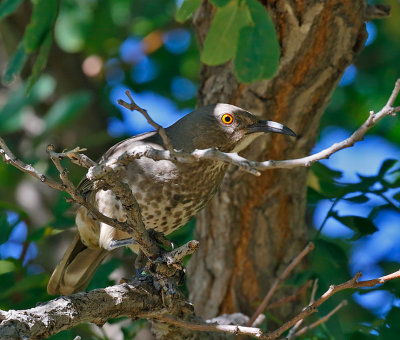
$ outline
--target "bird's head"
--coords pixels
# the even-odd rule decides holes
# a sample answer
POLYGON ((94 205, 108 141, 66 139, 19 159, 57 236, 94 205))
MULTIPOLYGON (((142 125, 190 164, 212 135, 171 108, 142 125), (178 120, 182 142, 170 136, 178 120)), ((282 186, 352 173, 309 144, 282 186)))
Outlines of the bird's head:
POLYGON ((278 133, 296 137, 296 134, 292 130, 282 124, 266 120, 260 120, 253 114, 236 106, 219 103, 218 104, 206 106, 195 110, 184 117, 166 130, 173 132, 169 134, 175 147, 189 151, 196 149, 217 148, 224 152, 239 152, 245 148, 257 137, 266 133, 278 133), (179 140, 173 137, 179 136, 179 140))

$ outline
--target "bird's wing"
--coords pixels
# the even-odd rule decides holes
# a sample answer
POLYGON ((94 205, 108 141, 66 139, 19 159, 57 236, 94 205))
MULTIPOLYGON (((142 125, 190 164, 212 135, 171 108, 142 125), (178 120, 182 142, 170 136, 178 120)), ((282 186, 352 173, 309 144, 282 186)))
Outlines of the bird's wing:
MULTIPOLYGON (((134 142, 141 142, 146 141, 157 144, 160 144, 161 140, 157 132, 153 131, 151 132, 147 132, 128 138, 117 143, 107 150, 100 159, 97 163, 102 163, 111 158, 118 152, 122 149, 126 149, 127 150, 135 146, 137 144, 134 142)), ((88 179, 85 176, 78 185, 77 189, 81 194, 86 195, 93 190, 93 183, 88 179)))
POLYGON ((144 141, 159 144, 160 142, 160 138, 157 132, 153 131, 151 132, 146 132, 126 139, 121 141, 109 148, 107 152, 105 152, 101 158, 100 157, 99 163, 101 163, 113 157, 114 154, 118 152, 122 148, 127 150, 135 146, 137 144, 134 142, 142 142, 144 141))

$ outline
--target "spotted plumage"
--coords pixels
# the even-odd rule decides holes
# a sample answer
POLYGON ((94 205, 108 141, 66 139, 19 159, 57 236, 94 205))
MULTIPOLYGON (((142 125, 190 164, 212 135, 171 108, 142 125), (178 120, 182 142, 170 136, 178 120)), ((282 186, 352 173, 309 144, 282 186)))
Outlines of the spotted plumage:
MULTIPOLYGON (((203 160, 193 163, 183 163, 164 160, 157 161, 144 157, 130 162, 119 175, 124 182, 128 184, 141 209, 142 217, 146 228, 168 234, 187 223, 214 195, 225 174, 227 165, 220 161, 203 160)), ((235 106, 224 104, 218 104, 195 110, 165 130, 175 149, 191 152, 197 149, 216 148, 225 152, 239 152, 252 142, 257 136, 267 132, 275 132, 295 136, 292 131, 280 124, 268 121, 260 121, 252 114, 235 106)), ((84 289, 89 282, 95 270, 107 254, 114 240, 128 239, 130 235, 101 222, 92 219, 85 207, 80 207, 77 212, 76 223, 79 233, 55 270, 48 284, 48 293, 53 294, 67 294, 84 289)), ((80 192, 103 214, 122 222, 127 219, 120 202, 110 190, 94 190, 91 182, 84 178, 79 187, 80 192)), ((150 132, 124 140, 111 148, 100 158, 100 163, 116 159, 126 151, 131 151, 144 145, 163 150, 162 140, 156 132, 150 132)), ((134 251, 138 250, 138 244, 128 245, 134 251)))

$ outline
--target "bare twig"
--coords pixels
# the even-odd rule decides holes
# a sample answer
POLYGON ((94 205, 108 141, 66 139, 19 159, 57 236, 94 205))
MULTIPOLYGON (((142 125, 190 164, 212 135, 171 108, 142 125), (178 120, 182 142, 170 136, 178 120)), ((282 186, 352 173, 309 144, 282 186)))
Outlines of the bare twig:
POLYGON ((172 265, 181 262, 186 255, 192 254, 196 251, 199 245, 199 242, 195 240, 191 240, 182 246, 175 249, 169 252, 164 254, 161 258, 162 258, 163 262, 167 263, 167 265, 172 265))
POLYGON ((377 4, 371 5, 373 4, 368 4, 366 8, 365 18, 366 22, 374 19, 383 19, 389 17, 390 15, 391 6, 390 5, 382 4, 377 4))
POLYGON ((364 281, 359 282, 358 279, 363 275, 359 271, 352 279, 342 284, 336 286, 334 285, 330 286, 329 290, 320 297, 313 305, 317 307, 320 305, 337 292, 346 289, 353 288, 370 287, 374 287, 375 285, 382 284, 390 280, 400 278, 400 270, 397 271, 382 277, 375 279, 364 281))
MULTIPOLYGON (((84 200, 74 189, 72 190, 63 184, 57 182, 43 174, 38 171, 29 164, 24 163, 15 156, 7 146, 3 139, 0 137, 0 154, 5 162, 6 164, 10 164, 23 172, 28 174, 38 179, 42 182, 50 187, 59 191, 64 191, 68 193, 72 198, 76 202, 86 207, 91 213, 95 218, 116 228, 123 231, 129 231, 131 228, 127 223, 121 222, 115 219, 110 218, 102 214, 89 203, 84 200)), ((63 154, 53 153, 58 157, 62 157, 63 154)), ((65 169, 59 168, 63 171, 65 169)))
MULTIPOLYGON (((300 319, 290 330, 288 334, 287 339, 290 340, 294 339, 296 336, 296 332, 300 327, 304 321, 304 319, 300 319)), ((315 279, 313 285, 312 290, 310 298, 309 306, 313 304, 315 301, 316 292, 318 287, 318 279, 315 279)))
POLYGON ((261 329, 252 327, 239 326, 233 325, 221 325, 205 324, 190 322, 175 318, 174 317, 161 315, 160 317, 157 317, 157 320, 165 322, 173 325, 191 330, 197 331, 208 332, 220 332, 228 334, 237 335, 246 335, 254 337, 260 339, 264 339, 266 338, 261 329))
POLYGON ((171 152, 173 155, 174 151, 174 150, 172 145, 163 127, 154 121, 150 116, 146 110, 138 106, 134 101, 129 90, 125 92, 131 102, 129 103, 126 102, 121 99, 118 100, 118 104, 132 111, 137 111, 141 113, 146 119, 149 124, 159 133, 163 141, 165 148, 171 152))
POLYGON ((310 304, 313 304, 315 302, 315 298, 318 287, 318 280, 319 282, 318 278, 314 280, 313 286, 310 298, 310 304))
POLYGON ((50 144, 47 148, 47 151, 53 163, 56 167, 59 172, 61 181, 68 192, 74 192, 76 191, 75 187, 68 177, 68 171, 62 167, 60 161, 63 158, 58 154, 54 153, 54 146, 50 144))
POLYGON ((124 152, 118 159, 111 159, 106 162, 93 167, 89 171, 87 177, 92 180, 100 178, 107 172, 112 171, 117 171, 133 160, 143 157, 151 158, 156 161, 163 160, 177 161, 184 163, 193 163, 202 160, 209 160, 220 161, 237 166, 242 170, 254 175, 260 175, 260 172, 254 168, 253 163, 258 163, 247 160, 236 153, 224 153, 215 149, 194 150, 192 153, 188 153, 174 150, 174 154, 167 150, 161 150, 155 149, 147 145, 136 146, 135 149, 124 152))
POLYGON ((394 115, 395 113, 400 112, 400 107, 393 107, 394 102, 398 95, 400 90, 400 78, 395 82, 395 86, 389 99, 385 105, 379 112, 375 113, 371 110, 369 116, 359 129, 358 129, 349 137, 341 142, 333 144, 333 145, 313 155, 297 159, 278 161, 270 161, 260 162, 254 165, 255 169, 262 171, 267 169, 280 168, 293 168, 301 166, 308 167, 314 163, 323 159, 327 159, 333 154, 338 151, 352 146, 357 142, 362 140, 367 131, 373 127, 378 122, 385 117, 394 115))
MULTIPOLYGON (((206 332, 220 332, 228 334, 246 335, 261 339, 275 340, 287 330, 298 322, 318 310, 316 308, 336 293, 342 290, 364 287, 372 287, 378 284, 382 284, 390 280, 400 278, 400 270, 391 274, 372 280, 358 282, 361 273, 357 273, 354 278, 340 285, 332 286, 315 302, 304 309, 292 319, 273 332, 263 333, 260 328, 229 325, 219 325, 181 320, 166 314, 169 310, 159 309, 162 305, 159 291, 155 290, 151 277, 137 279, 129 284, 124 284, 96 290, 86 293, 79 293, 49 301, 31 309, 18 311, 13 310, 6 312, 0 310, 0 338, 6 334, 20 334, 27 338, 43 337, 55 334, 62 330, 82 322, 90 322, 98 324, 102 324, 110 317, 128 316, 133 317, 144 317, 168 323, 179 327, 206 332), (99 303, 106 312, 101 314, 95 312, 99 303)), ((299 332, 304 332, 324 322, 344 304, 344 302, 327 315, 299 332)))
POLYGON ((287 267, 275 281, 267 293, 262 302, 255 312, 251 318, 249 322, 249 326, 252 326, 254 322, 257 318, 259 314, 260 314, 266 309, 271 298, 279 286, 282 281, 285 280, 290 273, 307 254, 314 249, 314 243, 309 243, 302 251, 299 255, 297 255, 287 267))
POLYGON ((62 167, 60 160, 66 156, 78 164, 82 164, 85 166, 97 167, 97 163, 93 161, 88 157, 83 157, 80 153, 81 149, 77 148, 73 150, 60 153, 55 152, 53 144, 46 147, 50 157, 60 174, 60 178, 63 184, 63 190, 69 193, 74 200, 87 208, 94 217, 112 226, 117 229, 127 232, 132 235, 147 257, 154 258, 159 255, 159 249, 155 242, 150 238, 143 223, 139 206, 128 185, 122 182, 114 172, 110 172, 103 174, 102 179, 112 190, 119 199, 126 213, 127 221, 122 223, 114 219, 109 218, 102 214, 94 207, 89 204, 77 191, 74 185, 69 179, 67 170, 62 167))
MULTIPOLYGON (((84 206, 89 210, 93 217, 109 225, 132 234, 137 242, 149 256, 157 254, 156 245, 149 237, 142 223, 137 226, 135 221, 140 221, 140 210, 135 204, 135 200, 130 189, 123 185, 115 184, 116 176, 109 176, 119 171, 118 164, 102 165, 96 175, 95 169, 99 169, 99 165, 79 153, 83 150, 76 149, 63 153, 57 153, 50 147, 49 151, 52 160, 59 171, 62 184, 48 178, 29 165, 24 163, 15 157, 0 137, 0 155, 5 162, 38 179, 54 189, 68 192, 74 201, 84 206), (61 166, 60 161, 61 157, 67 157, 78 164, 86 167, 90 166, 93 174, 93 179, 100 179, 106 181, 111 188, 116 191, 128 215, 128 223, 120 222, 102 214, 81 196, 69 180, 67 171, 61 166)), ((328 157, 339 150, 352 146, 356 142, 362 139, 367 131, 381 119, 400 111, 400 107, 393 107, 394 102, 400 90, 400 80, 398 80, 386 105, 375 115, 372 111, 362 126, 358 129, 347 139, 311 156, 293 160, 258 162, 253 162, 234 154, 223 153, 214 149, 196 150, 190 154, 174 150, 163 128, 150 119, 146 111, 137 106, 133 101, 129 93, 127 93, 132 103, 118 102, 126 107, 141 112, 156 129, 163 139, 164 145, 167 150, 155 151, 149 149, 143 150, 135 155, 127 155, 123 157, 157 157, 174 161, 188 161, 192 162, 204 159, 216 160, 235 165, 253 174, 259 174, 259 171, 276 168, 292 168, 302 166, 309 166, 315 162, 328 157)), ((333 286, 316 301, 305 308, 297 315, 275 331, 263 334, 259 328, 227 325, 213 325, 209 324, 199 326, 199 330, 222 332, 229 334, 242 334, 269 340, 276 339, 297 323, 316 311, 319 306, 334 294, 342 290, 363 287, 372 287, 400 277, 400 271, 372 280, 357 282, 362 273, 357 273, 354 278, 340 285, 333 286)), ((27 333, 26 338, 35 337, 38 329, 45 334, 53 334, 63 329, 70 327, 78 322, 89 321, 99 323, 103 321, 98 313, 90 318, 84 319, 79 311, 75 315, 80 315, 79 319, 61 318, 64 323, 55 325, 50 319, 41 317, 36 308, 24 311, 12 311, 6 312, 0 311, 0 335, 18 328, 17 334, 22 327, 27 333), (43 323, 44 318, 51 323, 43 323), (29 315, 28 319, 21 316, 29 315)), ((311 250, 310 245, 300 253, 273 284, 250 323, 253 324, 255 319, 267 306, 273 294, 281 283, 304 256, 311 250)), ((86 308, 92 300, 90 293, 81 293, 48 302, 42 305, 52 308, 52 304, 59 304, 66 300, 69 304, 77 296, 79 301, 85 301, 85 306, 78 305, 79 308, 86 308), (83 297, 78 294, 90 294, 83 297)), ((124 297, 115 297, 111 291, 107 293, 113 302, 118 301, 114 314, 106 313, 104 315, 115 317, 123 315, 120 305, 127 299, 135 305, 137 299, 129 295, 124 297)), ((173 317, 159 316, 155 313, 152 318, 188 328, 187 322, 173 317)), ((198 246, 193 244, 169 255, 171 259, 181 260, 182 255, 198 246)), ((161 297, 156 294, 157 306, 161 305, 159 301, 161 297)), ((142 299, 138 298, 139 307, 144 305, 142 299)), ((70 315, 70 304, 66 309, 70 315)), ((95 305, 99 303, 94 296, 95 305)), ((150 294, 149 290, 145 290, 145 294, 150 294)), ((143 316, 151 314, 143 312, 143 316)), ((129 315, 137 316, 134 312, 129 315)), ((165 258, 168 263, 168 254, 165 258)), ((56 317, 56 312, 51 316, 56 317)))
POLYGON ((139 245, 146 256, 153 259, 157 257, 160 253, 159 247, 157 245, 150 237, 147 231, 142 219, 140 207, 135 198, 128 184, 122 181, 117 171, 110 171, 102 176, 101 180, 107 183, 107 184, 121 203, 127 216, 127 223, 130 227, 128 232, 139 245))
POLYGON ((34 177, 47 185, 52 188, 61 191, 65 191, 63 185, 47 177, 43 174, 38 171, 30 164, 26 164, 18 159, 11 151, 7 146, 4 140, 0 136, 0 155, 3 159, 5 163, 13 166, 21 171, 30 175, 34 177))
POLYGON ((295 336, 297 337, 304 334, 308 331, 324 323, 329 320, 330 317, 332 316, 342 308, 348 304, 347 300, 344 300, 331 311, 326 315, 313 323, 309 325, 304 327, 297 332, 296 332, 295 336))
POLYGON ((62 184, 55 181, 47 177, 39 172, 30 165, 26 164, 17 158, 6 145, 3 139, 0 138, 0 154, 6 163, 12 165, 18 169, 40 180, 40 181, 57 190, 67 192, 75 202, 85 207, 94 218, 115 228, 131 234, 147 256, 151 258, 156 258, 159 254, 159 248, 149 236, 142 221, 139 207, 131 191, 123 182, 118 180, 114 173, 109 172, 101 178, 112 188, 116 195, 120 198, 128 217, 127 222, 122 222, 104 215, 100 212, 80 195, 73 184, 68 178, 68 171, 62 167, 60 160, 65 157, 73 159, 78 163, 92 166, 96 163, 89 158, 80 154, 81 149, 76 149, 61 153, 54 152, 54 146, 49 145, 47 149, 51 159, 59 172, 62 184))
MULTIPOLYGON (((269 169, 284 168, 289 169, 299 167, 308 167, 320 160, 329 158, 330 156, 338 151, 352 146, 357 142, 363 139, 367 131, 373 127, 378 122, 385 117, 391 116, 400 111, 400 107, 393 107, 394 102, 398 95, 400 90, 400 79, 398 79, 388 101, 385 105, 379 112, 375 113, 372 110, 365 122, 349 137, 341 142, 336 143, 329 147, 313 155, 296 159, 278 161, 274 160, 259 162, 251 161, 238 155, 237 153, 224 153, 218 150, 212 149, 196 150, 192 153, 188 153, 181 151, 173 150, 172 146, 163 128, 152 120, 146 111, 133 102, 129 104, 121 100, 117 103, 127 108, 141 112, 156 129, 160 134, 167 150, 154 150, 150 148, 145 148, 140 152, 136 152, 134 157, 138 158, 144 156, 157 160, 163 159, 168 160, 186 162, 192 162, 200 160, 214 160, 224 162, 235 166, 254 175, 260 175, 260 171, 264 171, 269 169)), ((129 91, 127 91, 127 95, 131 99, 129 91)))
POLYGON ((74 149, 60 153, 55 152, 53 147, 52 154, 56 157, 61 158, 61 159, 66 157, 70 159, 71 161, 79 166, 87 168, 89 168, 98 164, 92 160, 87 156, 82 153, 82 152, 87 150, 84 148, 76 147, 74 149))
MULTIPOLYGON (((345 289, 354 289, 364 287, 374 287, 375 285, 382 284, 390 280, 400 278, 400 270, 382 277, 375 279, 364 281, 359 282, 358 279, 363 275, 359 272, 350 280, 342 284, 338 285, 331 285, 329 289, 315 302, 308 307, 317 308, 334 294, 345 289)), ((305 312, 307 313, 302 312, 304 317, 302 319, 308 317, 311 313, 305 312)))
POLYGON ((311 280, 309 280, 302 286, 293 294, 289 296, 283 298, 269 305, 268 308, 269 310, 280 307, 282 305, 292 301, 296 300, 312 285, 313 281, 311 280))

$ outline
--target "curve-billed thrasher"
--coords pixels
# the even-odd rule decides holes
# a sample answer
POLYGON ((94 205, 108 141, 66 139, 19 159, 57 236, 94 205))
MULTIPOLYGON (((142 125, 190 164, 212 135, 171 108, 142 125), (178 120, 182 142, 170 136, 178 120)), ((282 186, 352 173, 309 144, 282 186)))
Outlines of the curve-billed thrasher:
MULTIPOLYGON (((130 187, 141 209, 142 217, 146 228, 168 234, 187 223, 214 195, 226 171, 227 164, 219 161, 205 160, 193 163, 183 163, 164 160, 158 161, 143 157, 129 163, 121 177, 130 187)), ((259 120, 252 114, 238 107, 227 104, 217 104, 198 109, 187 115, 165 130, 175 150, 191 152, 197 149, 216 148, 224 152, 240 152, 261 134, 271 132, 295 136, 293 131, 279 123, 259 120)), ((129 238, 129 235, 106 224, 92 219, 84 206, 77 210, 76 221, 79 232, 52 274, 47 287, 49 294, 68 294, 85 289, 96 269, 112 248, 113 241, 129 238)), ((110 190, 93 190, 90 180, 84 179, 79 186, 80 191, 86 196, 88 201, 105 215, 122 221, 126 219, 120 202, 110 190)), ((102 156, 100 163, 117 158, 126 151, 145 144, 157 149, 163 149, 162 140, 156 132, 148 132, 125 140, 113 146, 102 156)), ((138 252, 138 245, 128 245, 133 251, 138 252)))

